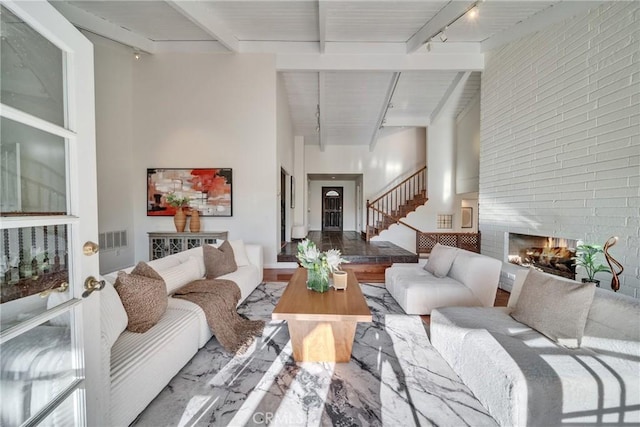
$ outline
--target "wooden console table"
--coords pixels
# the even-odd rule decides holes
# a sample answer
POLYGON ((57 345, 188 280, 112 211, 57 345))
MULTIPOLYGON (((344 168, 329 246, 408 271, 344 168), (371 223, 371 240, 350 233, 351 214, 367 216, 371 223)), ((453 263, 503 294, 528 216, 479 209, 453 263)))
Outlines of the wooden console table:
POLYGON ((188 232, 181 233, 173 232, 149 232, 149 259, 152 260, 160 258, 189 249, 202 246, 204 244, 215 244, 219 240, 227 240, 228 231, 215 231, 213 232, 200 232, 196 233, 188 232))
POLYGON ((300 267, 295 272, 272 314, 272 319, 287 321, 293 349, 293 356, 296 361, 329 362, 346 363, 350 361, 357 322, 372 322, 372 316, 354 273, 346 268, 348 279, 347 290, 336 290, 332 288, 327 292, 321 293, 306 289, 307 271, 300 267))

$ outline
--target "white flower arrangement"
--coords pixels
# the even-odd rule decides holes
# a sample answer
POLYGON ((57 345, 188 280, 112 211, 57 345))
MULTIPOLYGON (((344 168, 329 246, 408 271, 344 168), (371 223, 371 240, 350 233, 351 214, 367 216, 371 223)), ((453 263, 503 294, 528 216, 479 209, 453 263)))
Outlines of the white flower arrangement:
POLYGON ((350 262, 342 258, 340 250, 335 249, 331 249, 325 252, 320 252, 317 248, 314 242, 305 239, 298 244, 298 251, 297 258, 302 266, 308 269, 323 270, 332 273, 340 270, 340 264, 350 262))

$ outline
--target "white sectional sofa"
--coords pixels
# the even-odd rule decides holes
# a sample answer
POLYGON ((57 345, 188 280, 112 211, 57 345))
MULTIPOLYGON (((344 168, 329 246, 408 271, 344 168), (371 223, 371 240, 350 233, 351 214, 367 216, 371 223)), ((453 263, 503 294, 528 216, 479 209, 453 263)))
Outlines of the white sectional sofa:
MULTIPOLYGON (((638 425, 640 421, 640 301, 608 290, 596 288, 591 304, 585 307, 586 321, 580 348, 566 348, 531 327, 517 321, 509 315, 516 309, 520 286, 528 271, 519 272, 507 307, 486 308, 472 307, 451 307, 435 309, 431 314, 430 335, 433 345, 496 420, 503 426, 606 425, 638 425)), ((555 314, 543 308, 542 316, 556 326, 555 314)), ((558 302, 568 308, 573 304, 566 298, 558 302)))
POLYGON ((385 286, 390 293, 397 301, 407 314, 429 315, 434 308, 450 306, 479 306, 490 307, 494 305, 502 264, 499 260, 461 249, 455 249, 455 256, 445 277, 438 277, 425 269, 425 262, 421 260, 418 264, 395 263, 385 271, 385 286))
MULTIPOLYGON (((117 277, 117 272, 103 276, 107 284, 101 293, 102 339, 102 374, 104 389, 103 395, 110 400, 106 404, 110 418, 103 423, 110 426, 128 426, 212 336, 203 311, 199 306, 182 299, 168 298, 168 308, 158 323, 143 333, 134 333, 124 329, 127 323, 126 314, 113 284, 117 277)), ((147 263, 163 276, 169 293, 193 280, 204 278, 205 268, 201 248, 195 248, 147 263)), ((218 278, 233 280, 241 290, 241 303, 263 280, 263 254, 261 246, 247 244, 243 245, 247 256, 240 260, 236 252, 237 271, 218 278)))

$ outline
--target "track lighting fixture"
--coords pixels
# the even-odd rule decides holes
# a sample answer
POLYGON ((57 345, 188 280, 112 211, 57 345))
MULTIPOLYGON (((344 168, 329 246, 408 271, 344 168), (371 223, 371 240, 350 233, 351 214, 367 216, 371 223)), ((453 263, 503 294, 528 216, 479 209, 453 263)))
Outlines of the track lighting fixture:
POLYGON ((477 5, 474 5, 468 12, 467 14, 469 19, 473 20, 477 18, 479 14, 478 7, 477 5))
POLYGON ((135 53, 134 51, 134 58, 137 60, 141 59, 140 58, 140 53, 136 51, 135 53))
POLYGON ((473 21, 479 17, 479 11, 478 4, 485 0, 479 0, 473 4, 471 8, 468 9, 463 13, 451 21, 432 36, 427 43, 427 50, 430 51, 431 47, 429 44, 430 42, 437 41, 436 36, 440 42, 446 42, 448 39, 446 32, 449 28, 449 27, 455 23, 463 17, 466 16, 469 21, 473 21))

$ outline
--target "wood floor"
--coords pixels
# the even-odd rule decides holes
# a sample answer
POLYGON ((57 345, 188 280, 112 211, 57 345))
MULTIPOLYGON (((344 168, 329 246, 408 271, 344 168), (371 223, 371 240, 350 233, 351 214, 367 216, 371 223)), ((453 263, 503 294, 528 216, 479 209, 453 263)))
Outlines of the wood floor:
MULTIPOLYGON (((293 275, 296 269, 264 269, 264 282, 288 282, 293 275)), ((357 278, 360 282, 384 285, 384 270, 380 271, 375 271, 373 270, 368 272, 356 273, 357 278)), ((506 307, 509 299, 510 293, 501 289, 498 289, 495 301, 494 306, 499 307, 506 307)), ((430 316, 420 316, 427 324, 430 322, 430 316)))

